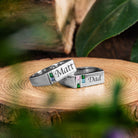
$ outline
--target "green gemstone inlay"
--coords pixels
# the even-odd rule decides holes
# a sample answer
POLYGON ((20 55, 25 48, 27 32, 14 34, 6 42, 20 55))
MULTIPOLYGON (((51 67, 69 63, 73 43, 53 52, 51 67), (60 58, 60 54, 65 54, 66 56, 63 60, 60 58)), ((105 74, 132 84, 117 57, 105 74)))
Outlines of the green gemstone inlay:
POLYGON ((50 72, 49 75, 52 79, 53 75, 52 72, 51 74, 50 72))
POLYGON ((85 79, 85 75, 82 75, 82 79, 85 79))
POLYGON ((80 88, 80 84, 77 84, 77 88, 80 88))

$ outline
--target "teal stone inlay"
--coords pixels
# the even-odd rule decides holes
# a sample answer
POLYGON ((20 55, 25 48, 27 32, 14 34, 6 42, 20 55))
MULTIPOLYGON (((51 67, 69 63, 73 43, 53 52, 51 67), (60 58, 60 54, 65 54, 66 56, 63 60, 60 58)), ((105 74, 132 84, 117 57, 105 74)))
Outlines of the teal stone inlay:
POLYGON ((78 88, 80 88, 80 84, 78 82, 77 87, 78 88))
POLYGON ((85 75, 82 75, 82 79, 85 79, 85 75))
POLYGON ((82 83, 85 83, 85 75, 82 75, 82 83))
POLYGON ((82 79, 82 83, 85 83, 85 79, 82 79))

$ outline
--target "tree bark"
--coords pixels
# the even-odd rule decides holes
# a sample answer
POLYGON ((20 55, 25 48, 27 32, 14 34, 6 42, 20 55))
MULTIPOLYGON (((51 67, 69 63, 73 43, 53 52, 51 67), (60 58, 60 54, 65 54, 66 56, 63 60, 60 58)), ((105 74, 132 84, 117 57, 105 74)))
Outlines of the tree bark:
POLYGON ((14 21, 15 23, 18 18, 28 22, 32 21, 31 22, 31 26, 22 29, 18 31, 10 37, 10 41, 13 43, 11 44, 17 48, 18 48, 30 50, 41 50, 45 51, 62 52, 66 52, 64 53, 68 54, 71 52, 73 44, 75 29, 76 31, 76 24, 80 24, 84 18, 89 9, 94 2, 94 0, 85 1, 81 0, 32 0, 28 1, 20 1, 11 3, 7 2, 4 2, 5 6, 1 6, 2 13, 0 16, 1 20, 14 21), (81 4, 80 8, 79 4, 81 4))
POLYGON ((7 38, 7 42, 8 42, 15 48, 26 50, 38 50, 47 51, 60 52, 64 53, 64 44, 62 40, 62 33, 59 29, 57 24, 55 12, 55 6, 54 1, 44 0, 46 1, 34 0, 25 1, 9 2, 8 1, 4 2, 3 1, 3 5, 0 5, 1 12, 0 17, 1 21, 0 23, 4 23, 5 26, 7 23, 7 26, 12 25, 11 28, 17 27, 21 25, 17 22, 19 21, 23 22, 27 24, 26 26, 18 30, 14 30, 16 31, 8 37, 7 38), (12 23, 10 25, 9 21, 10 22, 12 23))

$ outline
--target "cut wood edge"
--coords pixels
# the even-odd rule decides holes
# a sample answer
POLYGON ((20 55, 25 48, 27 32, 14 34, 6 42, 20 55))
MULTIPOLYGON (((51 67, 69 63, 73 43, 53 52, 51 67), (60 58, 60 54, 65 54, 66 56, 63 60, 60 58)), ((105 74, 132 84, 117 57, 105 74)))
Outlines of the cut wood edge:
POLYGON ((76 0, 75 5, 75 16, 76 22, 77 24, 81 24, 83 21, 88 12, 95 2, 97 0, 76 0))
POLYGON ((64 45, 64 51, 67 55, 68 54, 71 52, 73 45, 74 35, 76 28, 76 24, 78 24, 80 25, 83 21, 86 15, 93 4, 94 4, 95 0, 63 0, 55 0, 56 14, 56 18, 59 29, 62 33, 62 38, 64 45))
POLYGON ((64 46, 64 52, 67 54, 69 54, 71 51, 73 44, 73 39, 76 26, 76 24, 74 12, 74 6, 75 0, 55 0, 56 12, 56 18, 57 22, 60 32, 62 32, 62 38, 64 46))

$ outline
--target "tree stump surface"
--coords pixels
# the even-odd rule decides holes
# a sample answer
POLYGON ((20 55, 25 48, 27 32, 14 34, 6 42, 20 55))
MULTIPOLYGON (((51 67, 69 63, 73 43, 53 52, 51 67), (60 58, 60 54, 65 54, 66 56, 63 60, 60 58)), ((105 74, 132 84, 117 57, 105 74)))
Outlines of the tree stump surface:
MULTIPOLYGON (((25 62, 11 66, 0 68, 0 74, 1 78, 0 79, 0 121, 6 122, 14 120, 9 113, 11 111, 7 110, 9 106, 16 105, 20 107, 27 107, 30 109, 34 109, 41 113, 39 116, 46 118, 45 116, 54 116, 54 118, 58 118, 58 120, 61 120, 59 116, 60 116, 61 112, 68 111, 72 111, 76 110, 83 109, 94 104, 98 104, 105 105, 112 100, 113 87, 113 83, 118 79, 122 82, 123 88, 121 93, 120 98, 122 105, 129 105, 128 107, 133 110, 134 115, 136 120, 138 117, 138 111, 137 113, 138 107, 138 64, 121 60, 106 59, 96 58, 72 58, 74 61, 77 67, 93 66, 102 68, 105 72, 105 83, 103 84, 87 87, 75 89, 70 88, 63 86, 58 83, 53 84, 55 85, 40 87, 33 87, 29 81, 29 77, 33 74, 42 69, 60 61, 67 59, 68 58, 60 58, 56 59, 46 59, 30 61, 25 62), (6 113, 11 117, 5 118, 6 113), (55 116, 56 113, 56 117, 55 116)), ((51 120, 51 117, 50 118, 46 120, 51 120)))

